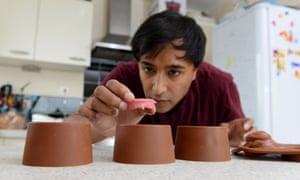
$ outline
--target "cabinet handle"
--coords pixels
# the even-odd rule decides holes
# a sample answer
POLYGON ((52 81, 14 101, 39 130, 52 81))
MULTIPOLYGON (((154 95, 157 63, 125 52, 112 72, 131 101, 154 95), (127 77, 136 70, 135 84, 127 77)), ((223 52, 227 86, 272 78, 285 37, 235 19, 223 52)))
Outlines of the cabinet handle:
POLYGON ((69 57, 70 60, 75 61, 85 61, 85 59, 80 57, 69 57))
POLYGON ((28 53, 30 52, 19 50, 10 50, 9 52, 13 54, 26 55, 30 54, 28 53))

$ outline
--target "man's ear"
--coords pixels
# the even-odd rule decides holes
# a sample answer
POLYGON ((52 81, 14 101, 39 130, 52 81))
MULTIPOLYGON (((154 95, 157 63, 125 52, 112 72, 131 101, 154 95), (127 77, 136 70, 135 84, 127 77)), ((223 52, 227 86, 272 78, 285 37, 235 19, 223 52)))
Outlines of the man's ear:
POLYGON ((198 68, 195 68, 193 76, 193 80, 195 80, 197 75, 198 68))

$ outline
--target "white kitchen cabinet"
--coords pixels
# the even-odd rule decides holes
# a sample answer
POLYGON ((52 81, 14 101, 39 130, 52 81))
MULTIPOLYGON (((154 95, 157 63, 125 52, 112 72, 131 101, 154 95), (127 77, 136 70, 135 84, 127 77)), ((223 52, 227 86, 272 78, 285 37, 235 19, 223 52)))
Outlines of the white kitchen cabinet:
POLYGON ((34 48, 36 31, 36 27, 37 15, 36 15, 38 8, 38 0, 28 0, 24 1, 14 0, 0 0, 0 56, 3 57, 14 58, 29 59, 33 59, 34 53, 34 48))
POLYGON ((40 0, 39 15, 37 33, 35 59, 41 61, 74 65, 90 66, 90 56, 92 36, 92 4, 90 1, 78 0, 40 0))
POLYGON ((90 65, 90 56, 92 37, 92 27, 93 5, 92 1, 80 0, 28 0, 24 1, 14 0, 0 0, 0 58, 4 64, 17 61, 19 65, 28 64, 28 60, 38 66, 40 64, 53 67, 62 65, 86 67, 90 65))

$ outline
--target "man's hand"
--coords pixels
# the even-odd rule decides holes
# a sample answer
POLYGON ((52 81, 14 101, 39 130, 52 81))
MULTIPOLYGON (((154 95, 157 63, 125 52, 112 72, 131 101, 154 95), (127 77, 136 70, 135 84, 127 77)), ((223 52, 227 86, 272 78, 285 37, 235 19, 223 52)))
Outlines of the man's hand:
POLYGON ((154 114, 156 110, 155 107, 151 108, 147 108, 129 109, 127 104, 134 102, 135 98, 132 92, 123 84, 116 80, 110 80, 104 85, 99 85, 95 90, 92 96, 87 99, 79 108, 76 113, 67 118, 68 121, 85 121, 90 123, 92 126, 93 143, 99 141, 107 137, 114 135, 117 124, 134 124, 139 122, 145 114, 154 114))
POLYGON ((246 142, 246 138, 248 135, 257 131, 255 127, 252 125, 254 125, 254 121, 252 119, 248 118, 241 118, 239 119, 235 119, 226 123, 221 123, 220 125, 228 128, 228 134, 231 147, 232 146, 241 146, 245 144, 246 142))

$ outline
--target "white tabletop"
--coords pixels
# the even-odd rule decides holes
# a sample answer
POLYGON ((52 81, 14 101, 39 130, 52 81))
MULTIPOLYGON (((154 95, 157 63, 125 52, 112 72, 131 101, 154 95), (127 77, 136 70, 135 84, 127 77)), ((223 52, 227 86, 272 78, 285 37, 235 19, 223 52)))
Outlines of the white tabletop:
POLYGON ((235 179, 240 180, 252 179, 257 180, 273 179, 271 180, 282 179, 300 179, 300 163, 284 161, 278 158, 266 158, 258 160, 253 160, 233 155, 231 161, 221 162, 203 162, 179 160, 173 163, 158 165, 140 165, 117 163, 112 161, 113 151, 113 146, 101 143, 93 146, 93 163, 85 165, 69 167, 34 167, 22 165, 23 147, 21 146, 0 146, 0 179, 64 179, 121 179, 192 179, 220 179, 224 180, 228 179, 233 180, 235 179))

